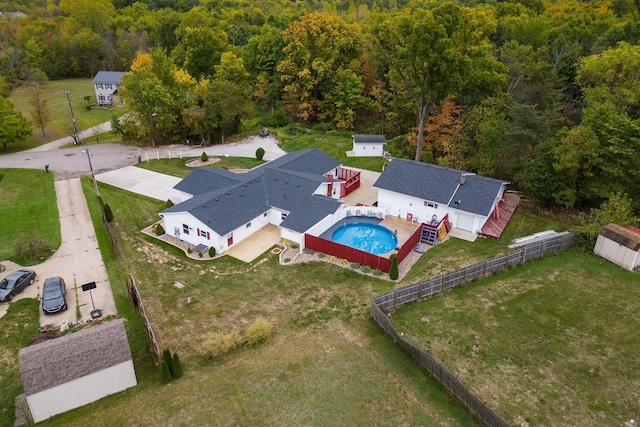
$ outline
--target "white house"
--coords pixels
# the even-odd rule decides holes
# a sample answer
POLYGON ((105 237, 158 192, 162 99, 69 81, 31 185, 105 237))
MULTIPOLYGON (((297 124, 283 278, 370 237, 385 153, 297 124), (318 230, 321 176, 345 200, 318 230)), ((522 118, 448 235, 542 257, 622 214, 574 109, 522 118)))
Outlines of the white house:
POLYGON ((111 106, 117 103, 121 104, 121 100, 118 97, 118 92, 124 72, 108 71, 99 71, 92 81, 94 86, 96 99, 99 106, 111 106))
POLYGON ((28 405, 34 422, 40 422, 50 417, 87 404, 134 386, 137 384, 131 353, 122 318, 111 321, 71 333, 24 348, 19 351, 20 372, 28 405))
POLYGON ((390 210, 391 214, 413 221, 426 223, 442 220, 447 213, 452 227, 473 233, 479 233, 502 199, 508 182, 476 175, 472 173, 405 159, 393 159, 373 186, 378 189, 378 207, 390 210))
POLYGON ((353 156, 360 157, 383 157, 385 140, 384 135, 353 135, 353 156))
POLYGON ((607 224, 599 234, 594 250, 595 254, 628 270, 633 271, 637 269, 640 263, 640 233, 635 230, 629 228, 625 228, 616 224, 607 224))
POLYGON ((339 199, 345 182, 335 178, 342 173, 339 162, 317 149, 311 149, 291 153, 263 165, 244 174, 238 174, 220 169, 197 169, 174 187, 182 193, 182 202, 160 212, 167 233, 191 244, 215 248, 217 253, 223 253, 229 248, 250 236, 268 224, 273 224, 280 228, 282 238, 302 244, 304 233, 323 220, 333 219, 343 204, 339 199))

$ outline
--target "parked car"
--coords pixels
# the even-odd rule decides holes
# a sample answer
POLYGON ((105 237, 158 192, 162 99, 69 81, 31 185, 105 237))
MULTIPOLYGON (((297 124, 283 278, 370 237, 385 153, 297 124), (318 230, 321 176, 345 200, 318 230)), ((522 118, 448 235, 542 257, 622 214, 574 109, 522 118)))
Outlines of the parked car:
POLYGON ((25 287, 34 283, 35 281, 36 273, 34 270, 25 268, 14 271, 0 281, 0 301, 11 301, 16 294, 22 291, 25 287))
POLYGON ((63 279, 58 276, 47 278, 44 283, 42 293, 42 309, 45 314, 51 314, 66 310, 68 307, 66 301, 66 285, 63 279))

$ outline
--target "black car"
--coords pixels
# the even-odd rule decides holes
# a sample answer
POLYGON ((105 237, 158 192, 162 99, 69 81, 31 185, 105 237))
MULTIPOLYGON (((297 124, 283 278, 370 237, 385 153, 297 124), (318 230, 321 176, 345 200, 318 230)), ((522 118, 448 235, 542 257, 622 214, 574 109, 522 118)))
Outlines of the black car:
POLYGON ((66 285, 64 281, 60 276, 46 278, 44 283, 42 293, 42 309, 45 314, 52 314, 68 309, 65 297, 66 293, 66 285))
POLYGON ((0 301, 11 301, 16 294, 22 291, 25 287, 34 283, 36 275, 35 271, 27 268, 14 271, 0 281, 0 301))

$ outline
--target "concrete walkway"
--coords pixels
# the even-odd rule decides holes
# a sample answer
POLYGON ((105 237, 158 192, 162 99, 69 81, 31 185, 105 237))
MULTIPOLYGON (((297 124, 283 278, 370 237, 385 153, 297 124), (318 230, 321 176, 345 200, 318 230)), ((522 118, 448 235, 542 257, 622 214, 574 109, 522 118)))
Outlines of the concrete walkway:
POLYGON ((124 168, 95 175, 97 181, 103 183, 135 193, 159 200, 165 201, 169 199, 175 204, 181 201, 181 192, 172 188, 181 181, 181 178, 176 177, 132 166, 129 166, 124 168))
MULTIPOLYGON (((45 263, 30 267, 37 272, 36 282, 15 297, 13 301, 24 298, 39 298, 42 285, 47 277, 60 276, 65 280, 68 289, 66 297, 68 310, 52 315, 44 315, 40 309, 40 325, 53 324, 57 325, 64 320, 74 323, 79 320, 76 317, 76 307, 79 307, 82 322, 92 319, 90 314, 93 309, 91 298, 92 296, 96 307, 102 311, 103 317, 112 314, 117 314, 116 308, 106 270, 102 259, 94 229, 79 179, 75 179, 55 182, 55 186, 60 220, 62 245, 45 263), (96 282, 96 289, 90 292, 82 292, 81 286, 89 282, 96 282)), ((3 277, 19 266, 11 263, 3 262, 8 268, 0 277, 3 277)), ((6 313, 9 304, 3 302, 0 306, 0 317, 6 313)))

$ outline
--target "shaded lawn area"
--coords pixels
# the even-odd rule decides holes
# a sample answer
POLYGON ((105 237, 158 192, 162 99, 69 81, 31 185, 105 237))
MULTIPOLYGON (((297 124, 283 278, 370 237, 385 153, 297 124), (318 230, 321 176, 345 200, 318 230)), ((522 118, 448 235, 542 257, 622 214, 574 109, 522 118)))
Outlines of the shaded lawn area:
POLYGON ((640 415, 640 394, 637 377, 640 367, 640 341, 636 338, 640 323, 640 276, 622 269, 595 256, 574 251, 568 251, 552 257, 531 262, 504 273, 457 288, 442 296, 411 304, 396 311, 393 316, 395 327, 418 346, 431 352, 451 370, 472 390, 513 425, 619 425, 640 415))
POLYGON ((11 260, 23 265, 31 265, 44 261, 16 259, 15 244, 23 239, 28 235, 34 233, 42 238, 52 249, 51 254, 60 246, 61 241, 59 217, 54 182, 54 174, 48 174, 44 171, 28 169, 0 169, 0 238, 0 260, 11 260))
POLYGON ((14 398, 24 392, 19 372, 18 353, 21 348, 26 346, 33 337, 37 335, 40 326, 39 321, 39 300, 31 298, 25 298, 11 303, 6 314, 0 320, 0 377, 2 386, 0 388, 0 427, 10 427, 14 425, 15 415, 14 398))
MULTIPOLYGON (((34 127, 32 136, 22 143, 9 144, 7 152, 18 152, 39 146, 47 142, 69 135, 68 131, 61 134, 61 130, 71 126, 69 111, 65 90, 69 90, 72 108, 80 130, 102 123, 110 121, 113 116, 113 110, 95 108, 87 110, 87 103, 83 98, 89 94, 95 103, 95 91, 91 79, 68 79, 64 80, 46 81, 42 87, 42 93, 44 98, 48 99, 51 115, 50 122, 45 128, 45 136, 43 136, 40 127, 34 127)), ((30 89, 26 86, 20 86, 11 92, 10 99, 16 107, 28 120, 32 120, 30 113, 32 108, 29 102, 31 95, 30 89)), ((1 149, 0 153, 5 153, 1 149)))
MULTIPOLYGON (((161 159, 159 160, 151 159, 135 165, 141 168, 182 178, 190 174, 196 168, 185 165, 191 158, 178 159, 161 159)), ((252 169, 266 162, 254 158, 236 157, 221 157, 219 162, 206 165, 201 167, 208 168, 245 169, 252 169)), ((212 155, 210 158, 216 157, 212 155)))
MULTIPOLYGON (((210 262, 191 261, 178 251, 138 232, 142 227, 154 221, 162 203, 101 184, 101 195, 114 211, 123 270, 132 272, 137 281, 161 346, 179 352, 186 375, 167 386, 160 385, 158 370, 151 369, 146 361, 147 350, 134 348, 134 360, 140 386, 54 418, 47 425, 121 425, 228 425, 427 425, 480 426, 479 422, 458 402, 453 399, 371 321, 368 313, 371 294, 391 288, 391 283, 359 275, 351 270, 319 262, 284 267, 268 252, 250 265, 225 256, 210 262), (242 347, 216 360, 208 360, 194 353, 192 344, 210 332, 240 330, 258 318, 268 319, 274 325, 274 335, 264 343, 251 347, 242 347), (175 280, 185 284, 184 290, 173 287, 175 280)), ((117 285, 109 272, 119 310, 128 305, 121 297, 125 294, 124 285, 117 285)), ((93 200, 90 180, 82 180, 94 221, 99 221, 93 200)), ((117 268, 107 262, 108 271, 117 268)), ((126 312, 129 319, 137 316, 126 312)))

